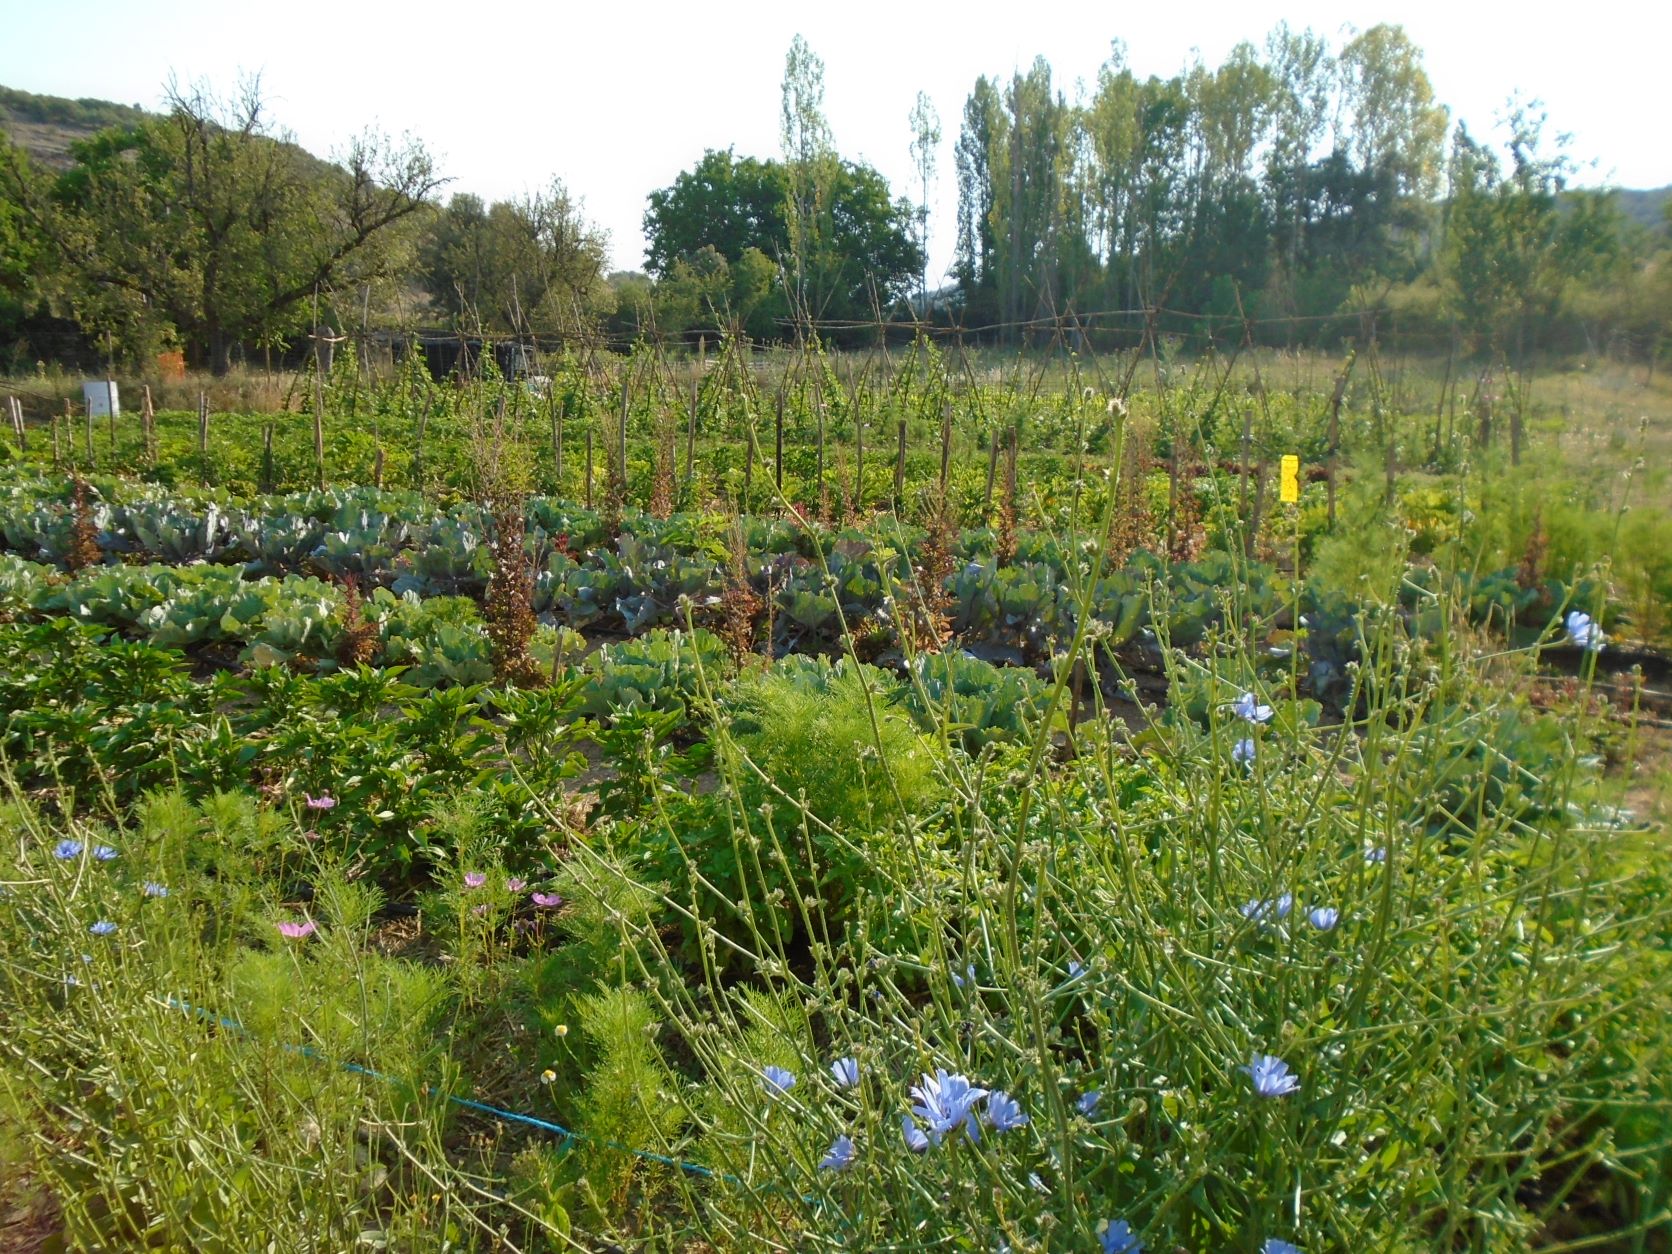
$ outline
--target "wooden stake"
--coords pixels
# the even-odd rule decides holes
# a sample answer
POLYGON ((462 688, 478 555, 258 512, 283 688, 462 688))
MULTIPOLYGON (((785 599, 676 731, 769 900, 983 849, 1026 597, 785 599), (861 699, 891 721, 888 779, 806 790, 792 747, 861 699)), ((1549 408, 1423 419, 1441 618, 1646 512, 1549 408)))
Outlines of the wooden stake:
POLYGON ((551 429, 553 448, 553 466, 558 495, 562 494, 563 448, 563 405, 556 402, 554 386, 551 410, 551 429))
POLYGON ((149 385, 143 385, 141 417, 144 448, 144 456, 148 464, 154 467, 157 459, 157 453, 155 439, 155 414, 149 385))
POLYGON ((1327 476, 1327 518, 1332 528, 1336 520, 1337 466, 1339 447, 1339 415, 1344 395, 1356 357, 1356 350, 1349 353, 1343 369, 1337 379, 1331 401, 1327 434, 1328 456, 1326 468, 1327 476))
POLYGON ((862 415, 856 406, 850 405, 855 419, 856 449, 855 508, 863 513, 864 508, 863 488, 864 470, 864 424, 862 415))
POLYGON ((325 467, 323 421, 324 414, 323 381, 316 354, 315 389, 313 424, 314 447, 316 478, 316 487, 321 491, 325 485, 325 467))
POLYGON ((939 484, 940 495, 943 499, 948 491, 952 435, 952 403, 949 398, 943 404, 943 419, 941 433, 941 454, 939 484))
POLYGON ((594 458, 593 447, 593 433, 588 429, 585 440, 585 492, 584 497, 586 508, 591 509, 593 505, 594 458))
POLYGON ((740 512, 747 513, 750 507, 752 492, 752 476, 754 460, 755 440, 751 430, 746 447, 746 456, 742 508, 740 512))
POLYGON ((200 454, 207 454, 208 450, 209 426, 209 412, 206 392, 200 391, 198 401, 198 450, 200 454))
POLYGON ((275 485, 275 469, 273 455, 273 448, 274 426, 269 422, 263 425, 263 462, 262 479, 263 489, 268 492, 273 492, 275 485))
POLYGON ((894 479, 894 495, 896 512, 903 507, 903 492, 905 480, 905 469, 907 445, 907 423, 904 418, 898 421, 898 445, 894 479))
POLYGON ((775 465, 774 474, 776 487, 781 491, 783 484, 783 441, 784 419, 784 387, 780 386, 777 397, 775 420, 775 465))
POLYGON ((991 433, 988 464, 987 469, 983 511, 984 515, 989 514, 991 510, 994 487, 999 454, 999 431, 995 428, 991 433))
POLYGON ((628 468, 627 447, 627 437, 631 397, 631 377, 629 371, 624 368, 622 384, 622 393, 617 456, 622 488, 624 495, 627 481, 628 468))
POLYGON ((699 336, 697 369, 692 381, 691 394, 691 410, 688 425, 686 459, 686 479, 688 483, 694 481, 694 447, 698 422, 701 384, 706 375, 706 336, 699 336))
POLYGON ((824 491, 825 457, 825 418, 822 395, 816 401, 817 437, 816 490, 821 501, 824 491))

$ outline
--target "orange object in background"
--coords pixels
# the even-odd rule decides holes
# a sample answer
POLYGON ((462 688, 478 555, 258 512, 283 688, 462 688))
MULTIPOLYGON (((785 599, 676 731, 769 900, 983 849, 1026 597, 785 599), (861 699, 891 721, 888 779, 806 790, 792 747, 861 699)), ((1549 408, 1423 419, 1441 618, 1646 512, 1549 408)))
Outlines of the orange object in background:
POLYGON ((183 380, 186 373, 186 366, 184 353, 180 351, 157 353, 156 364, 159 373, 163 380, 174 381, 183 380))

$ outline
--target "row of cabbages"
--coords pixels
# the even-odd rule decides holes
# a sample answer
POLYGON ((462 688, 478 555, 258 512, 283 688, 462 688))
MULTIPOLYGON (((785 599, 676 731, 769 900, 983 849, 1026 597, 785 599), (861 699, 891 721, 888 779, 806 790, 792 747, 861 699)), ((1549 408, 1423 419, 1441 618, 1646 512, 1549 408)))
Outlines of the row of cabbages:
MULTIPOLYGON (((360 488, 238 500, 168 494, 153 486, 114 481, 88 505, 108 567, 146 555, 166 565, 213 562, 250 579, 292 573, 420 597, 481 593, 492 570, 490 520, 472 503, 440 508, 413 494, 360 488)), ((608 536, 598 513, 535 497, 528 506, 524 544, 534 570, 533 609, 572 629, 644 630, 683 623, 686 602, 700 610, 717 606, 733 587, 732 565, 723 523, 709 517, 627 515, 618 534, 608 536)), ((772 610, 774 652, 829 648, 840 639, 843 622, 894 628, 917 598, 912 555, 924 532, 887 521, 867 530, 803 528, 780 519, 739 519, 745 580, 772 610)), ((990 530, 964 532, 955 544, 956 570, 939 591, 946 615, 964 647, 999 660, 1035 662, 1064 645, 1074 632, 1081 591, 1094 571, 1094 552, 1042 534, 1020 536, 1016 558, 1000 568, 990 530)), ((1223 590, 1236 585, 1246 614, 1269 614, 1277 603, 1267 571, 1244 567, 1222 554, 1170 567, 1142 553, 1125 569, 1103 573, 1087 601, 1101 634, 1118 645, 1151 623, 1150 586, 1161 586, 1168 632, 1177 642, 1192 643, 1223 617, 1223 590)), ((73 515, 63 489, 43 482, 12 484, 0 497, 0 535, 13 553, 60 566, 69 548, 73 515)))

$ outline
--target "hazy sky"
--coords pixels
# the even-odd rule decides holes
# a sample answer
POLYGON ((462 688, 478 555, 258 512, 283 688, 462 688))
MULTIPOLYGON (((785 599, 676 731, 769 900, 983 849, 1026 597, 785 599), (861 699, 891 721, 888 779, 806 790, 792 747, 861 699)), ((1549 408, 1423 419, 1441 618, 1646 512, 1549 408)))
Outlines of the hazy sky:
POLYGON ((1512 91, 1544 100, 1553 131, 1570 132, 1574 158, 1595 164, 1577 181, 1652 188, 1672 183, 1664 78, 1672 33, 1672 8, 1662 0, 1599 7, 1413 2, 1386 7, 1359 3, 1029 4, 1007 10, 975 4, 671 5, 645 3, 249 5, 232 2, 123 3, 92 0, 0 0, 0 84, 35 92, 158 106, 169 73, 230 91, 241 73, 259 72, 271 115, 309 149, 328 156, 366 125, 422 138, 458 190, 492 199, 524 194, 559 176, 609 234, 615 269, 642 266, 644 198, 713 148, 735 147, 740 155, 777 156, 780 86, 787 47, 799 31, 825 63, 826 111, 840 153, 875 164, 899 193, 918 199, 907 119, 919 90, 927 91, 941 116, 943 136, 931 201, 931 282, 952 259, 956 194, 952 153, 964 100, 978 74, 1007 75, 1043 53, 1068 97, 1094 80, 1114 38, 1123 39, 1135 72, 1171 76, 1196 56, 1215 67, 1239 39, 1260 44, 1279 19, 1324 34, 1338 50, 1345 27, 1398 21, 1424 53, 1437 96, 1478 135, 1489 132, 1512 91))

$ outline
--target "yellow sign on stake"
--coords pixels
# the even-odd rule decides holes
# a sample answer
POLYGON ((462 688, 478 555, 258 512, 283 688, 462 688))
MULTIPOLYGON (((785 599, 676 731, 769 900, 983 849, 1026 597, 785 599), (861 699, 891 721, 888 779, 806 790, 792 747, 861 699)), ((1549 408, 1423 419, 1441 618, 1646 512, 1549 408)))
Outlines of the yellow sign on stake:
POLYGON ((1296 503, 1299 499, 1299 457, 1292 454, 1283 456, 1281 460, 1280 501, 1284 503, 1296 503))

